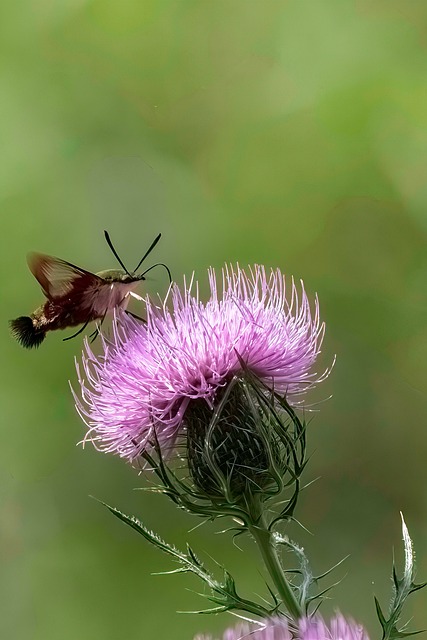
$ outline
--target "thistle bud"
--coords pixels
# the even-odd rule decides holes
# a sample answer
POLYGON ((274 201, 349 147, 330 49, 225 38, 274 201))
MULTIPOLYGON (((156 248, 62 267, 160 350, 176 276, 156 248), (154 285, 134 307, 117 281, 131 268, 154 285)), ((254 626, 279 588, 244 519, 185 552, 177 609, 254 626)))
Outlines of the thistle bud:
POLYGON ((212 499, 223 498, 230 502, 238 501, 242 497, 262 492, 277 485, 276 475, 280 461, 278 440, 270 426, 271 415, 259 404, 249 385, 244 379, 234 378, 217 396, 212 407, 202 400, 192 402, 186 412, 184 421, 187 431, 187 454, 189 471, 193 481, 197 487, 212 499))

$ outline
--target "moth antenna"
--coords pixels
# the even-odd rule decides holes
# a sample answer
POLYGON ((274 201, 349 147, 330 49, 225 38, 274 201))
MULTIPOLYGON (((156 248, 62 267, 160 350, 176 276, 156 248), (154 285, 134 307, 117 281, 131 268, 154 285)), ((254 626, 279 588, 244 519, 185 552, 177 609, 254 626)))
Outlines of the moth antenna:
POLYGON ((152 243, 149 248, 143 256, 134 270, 135 274, 139 268, 144 261, 158 243, 161 237, 161 233, 159 233, 152 243))
POLYGON ((113 245, 109 235, 107 231, 105 230, 104 229, 104 233, 106 241, 112 252, 128 276, 132 278, 132 276, 129 272, 120 258, 113 245))
POLYGON ((164 267, 167 272, 170 285, 172 282, 172 278, 170 270, 165 263, 156 263, 143 272, 139 277, 142 278, 147 273, 156 267, 160 266, 164 267))

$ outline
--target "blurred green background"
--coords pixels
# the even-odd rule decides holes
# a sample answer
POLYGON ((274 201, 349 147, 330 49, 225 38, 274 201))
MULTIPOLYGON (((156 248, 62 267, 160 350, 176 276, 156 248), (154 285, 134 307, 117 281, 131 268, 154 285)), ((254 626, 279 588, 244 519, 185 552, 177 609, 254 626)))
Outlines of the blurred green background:
MULTIPOLYGON (((249 540, 242 542, 243 553, 210 525, 188 532, 198 521, 176 512, 164 499, 132 490, 143 482, 134 469, 117 459, 75 446, 85 431, 75 411, 67 380, 75 381, 74 356, 81 352, 81 338, 63 343, 63 334, 52 333, 37 353, 24 351, 8 334, 7 320, 33 310, 43 299, 24 257, 30 249, 56 255, 94 271, 116 265, 101 233, 108 228, 120 254, 132 268, 159 230, 164 235, 151 260, 166 260, 177 280, 196 269, 206 291, 206 266, 220 267, 225 261, 267 264, 304 280, 309 293, 318 292, 327 331, 320 369, 338 355, 333 373, 317 392, 316 400, 332 398, 316 407, 308 436, 312 458, 305 478, 321 477, 302 497, 298 518, 314 535, 292 528, 291 535, 302 542, 319 574, 349 552, 352 556, 334 577, 347 576, 323 608, 325 615, 337 608, 366 624, 373 639, 380 636, 373 609, 373 592, 388 605, 393 546, 399 563, 402 559, 399 510, 403 510, 417 549, 420 580, 427 578, 427 44, 427 4, 420 0, 142 0, 25 0, 1 4, 0 164, 2 302, 1 306, 0 589, 0 637, 12 640, 167 638, 190 640, 197 631, 218 632, 234 621, 230 616, 207 617, 175 613, 206 606, 195 593, 201 586, 189 577, 149 575, 175 566, 89 498, 90 494, 137 515, 170 541, 182 546, 187 538, 209 564, 209 555, 224 562, 239 581, 242 596, 263 590, 258 558, 249 540)), ((420 592, 406 611, 413 627, 426 628, 426 594, 420 592)), ((165 277, 161 271, 152 273, 149 291, 165 291, 165 277)))

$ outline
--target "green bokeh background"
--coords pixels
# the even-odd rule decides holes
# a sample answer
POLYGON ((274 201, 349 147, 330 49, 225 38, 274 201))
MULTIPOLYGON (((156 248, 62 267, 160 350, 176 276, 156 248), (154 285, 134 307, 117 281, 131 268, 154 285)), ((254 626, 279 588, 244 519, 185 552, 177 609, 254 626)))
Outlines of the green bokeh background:
MULTIPOLYGON (((7 333, 8 318, 30 312, 41 302, 41 294, 24 261, 29 249, 57 255, 94 271, 115 265, 101 232, 107 228, 124 260, 132 267, 159 231, 164 235, 152 259, 166 261, 177 279, 196 270, 206 292, 206 267, 231 261, 264 263, 303 279, 311 296, 317 290, 327 331, 320 369, 338 355, 334 371, 312 401, 332 398, 316 407, 309 433, 311 458, 306 481, 322 476, 302 497, 298 517, 314 536, 293 527, 290 535, 302 542, 319 574, 349 552, 351 557, 335 578, 348 574, 324 608, 325 615, 338 607, 367 625, 372 639, 380 637, 373 610, 373 592, 388 605, 392 548, 401 562, 399 510, 403 510, 418 551, 419 579, 427 578, 427 249, 427 4, 420 0, 125 0, 27 0, 2 3, 0 11, 1 73, 0 164, 2 302, 1 306, 0 589, 0 637, 12 640, 155 638, 191 639, 197 631, 218 632, 234 621, 230 616, 207 617, 175 613, 206 606, 194 592, 201 586, 189 577, 149 575, 175 567, 87 496, 91 494, 138 515, 170 541, 182 546, 187 538, 209 564, 211 556, 225 563, 238 579, 242 596, 263 590, 259 559, 250 541, 242 541, 242 552, 210 525, 188 532, 198 521, 176 512, 164 499, 132 490, 143 483, 136 471, 117 459, 74 446, 85 431, 74 410, 67 380, 76 381, 73 357, 81 351, 81 339, 63 343, 61 334, 51 334, 38 352, 25 352, 7 333)), ((426 628, 426 595, 421 591, 406 612, 414 627, 426 628)), ((149 291, 166 290, 162 272, 154 272, 149 291)))

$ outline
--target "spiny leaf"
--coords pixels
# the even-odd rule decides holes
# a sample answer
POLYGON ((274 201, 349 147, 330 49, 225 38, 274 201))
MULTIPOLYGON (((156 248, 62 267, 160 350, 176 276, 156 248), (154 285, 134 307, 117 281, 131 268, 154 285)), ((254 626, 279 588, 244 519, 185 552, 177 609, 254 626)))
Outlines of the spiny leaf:
POLYGON ((347 555, 339 561, 328 570, 324 572, 324 573, 317 576, 314 576, 314 581, 318 581, 329 575, 329 574, 342 564, 351 556, 347 555))
POLYGON ((379 619, 381 625, 384 629, 385 623, 386 625, 386 620, 381 608, 380 604, 376 596, 374 596, 374 600, 376 608, 377 615, 379 619))
POLYGON ((394 561, 392 567, 392 575, 394 591, 387 619, 384 614, 376 597, 374 597, 375 605, 378 618, 383 631, 383 640, 394 640, 398 638, 402 638, 421 633, 421 631, 405 632, 404 627, 400 629, 397 626, 403 607, 409 595, 414 592, 424 587, 427 583, 416 584, 414 581, 415 571, 415 566, 413 545, 405 521, 401 512, 403 541, 405 558, 403 574, 401 578, 398 577, 394 561))
MULTIPOLYGON (((133 516, 129 516, 105 503, 100 501, 112 514, 135 530, 149 542, 172 557, 183 566, 169 573, 181 573, 190 572, 198 576, 211 590, 213 594, 205 597, 219 606, 221 611, 234 610, 241 610, 262 617, 267 617, 271 615, 271 610, 249 600, 241 598, 237 593, 234 579, 223 567, 224 582, 219 582, 203 565, 189 545, 187 545, 187 553, 182 552, 166 542, 156 534, 148 529, 143 523, 133 516)), ((217 612, 217 608, 210 611, 217 612)))

